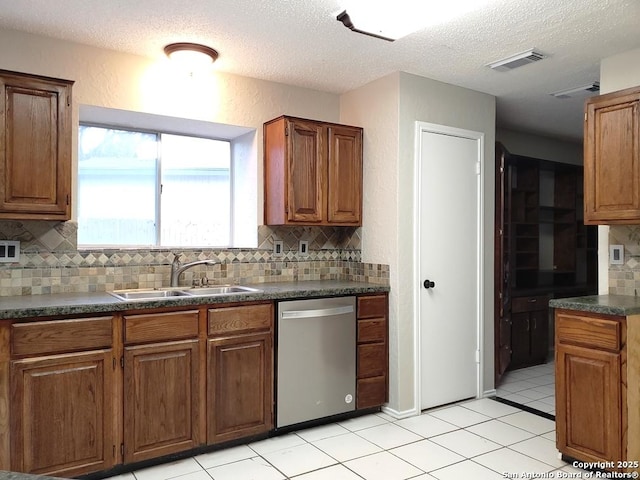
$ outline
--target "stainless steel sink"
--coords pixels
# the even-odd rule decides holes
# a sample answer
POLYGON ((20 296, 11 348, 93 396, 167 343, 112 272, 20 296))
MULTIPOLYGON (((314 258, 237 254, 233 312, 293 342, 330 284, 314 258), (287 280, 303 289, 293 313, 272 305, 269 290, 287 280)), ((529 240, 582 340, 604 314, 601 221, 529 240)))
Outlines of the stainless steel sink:
POLYGON ((260 292, 261 290, 251 287, 231 285, 220 285, 222 286, 200 287, 195 287, 190 289, 184 290, 184 293, 191 296, 210 296, 231 294, 260 292))
POLYGON ((174 289, 131 289, 129 290, 120 290, 109 292, 108 293, 122 300, 146 300, 159 299, 188 296, 188 294, 182 290, 174 289))
POLYGON ((108 293, 121 300, 128 301, 141 300, 139 301, 158 299, 165 299, 178 297, 199 296, 215 296, 232 294, 260 292, 261 290, 251 287, 231 285, 220 285, 222 286, 200 287, 195 287, 191 288, 187 287, 158 289, 137 289, 117 290, 108 293))

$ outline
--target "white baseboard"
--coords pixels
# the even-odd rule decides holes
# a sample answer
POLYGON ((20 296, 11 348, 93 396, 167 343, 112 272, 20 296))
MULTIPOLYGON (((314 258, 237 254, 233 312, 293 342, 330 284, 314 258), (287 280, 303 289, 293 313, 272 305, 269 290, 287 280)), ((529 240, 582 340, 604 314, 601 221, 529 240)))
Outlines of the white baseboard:
POLYGON ((419 415, 421 412, 413 408, 408 410, 400 411, 391 408, 387 406, 382 406, 382 412, 391 416, 397 419, 401 419, 419 415))
POLYGON ((498 395, 497 394, 497 392, 495 389, 491 389, 484 392, 483 391, 482 398, 484 398, 494 396, 498 395))

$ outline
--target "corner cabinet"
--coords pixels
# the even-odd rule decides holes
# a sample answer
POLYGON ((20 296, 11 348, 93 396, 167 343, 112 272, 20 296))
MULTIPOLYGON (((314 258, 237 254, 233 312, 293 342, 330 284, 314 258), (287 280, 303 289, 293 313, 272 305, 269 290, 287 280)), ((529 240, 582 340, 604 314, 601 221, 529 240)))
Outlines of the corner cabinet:
POLYGON ((585 107, 584 154, 585 195, 584 214, 585 224, 640 224, 640 86, 629 89, 594 97, 588 100, 585 107))
POLYGON ((72 150, 71 143, 71 90, 73 82, 0 70, 0 153, 0 219, 15 219, 66 220, 70 219, 72 150))
POLYGON ((283 116, 264 124, 264 220, 266 225, 331 225, 360 226, 362 222, 362 128, 283 116))

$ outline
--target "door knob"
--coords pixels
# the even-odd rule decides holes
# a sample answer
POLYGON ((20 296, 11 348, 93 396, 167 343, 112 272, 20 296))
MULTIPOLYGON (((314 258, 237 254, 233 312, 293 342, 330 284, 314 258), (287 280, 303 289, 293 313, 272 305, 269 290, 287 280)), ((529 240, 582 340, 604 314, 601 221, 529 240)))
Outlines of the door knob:
POLYGON ((427 279, 428 280, 425 280, 423 284, 425 289, 435 288, 435 282, 431 281, 427 279))

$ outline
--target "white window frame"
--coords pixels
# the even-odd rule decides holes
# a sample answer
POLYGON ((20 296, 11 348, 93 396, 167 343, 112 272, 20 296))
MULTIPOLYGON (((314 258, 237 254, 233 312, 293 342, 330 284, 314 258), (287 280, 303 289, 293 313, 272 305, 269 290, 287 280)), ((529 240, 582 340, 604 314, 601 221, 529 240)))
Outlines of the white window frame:
MULTIPOLYGON (((79 123, 88 125, 107 126, 112 128, 139 131, 161 132, 172 134, 201 137, 229 141, 231 145, 231 200, 232 210, 230 216, 231 229, 230 240, 230 248, 256 248, 258 244, 257 226, 261 223, 262 182, 262 163, 259 159, 258 132, 257 128, 146 113, 80 104, 79 109, 79 123), (243 222, 237 223, 238 218, 243 222)), ((77 218, 77 205, 74 205, 74 218, 77 218)), ((168 247, 150 247, 158 249, 165 249, 168 247)), ((80 246, 85 250, 93 248, 80 246)))

